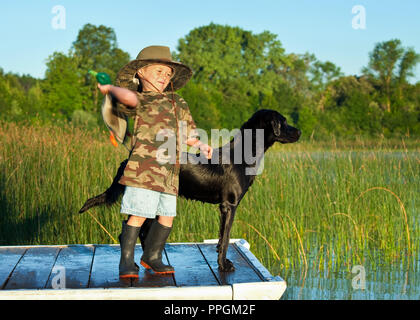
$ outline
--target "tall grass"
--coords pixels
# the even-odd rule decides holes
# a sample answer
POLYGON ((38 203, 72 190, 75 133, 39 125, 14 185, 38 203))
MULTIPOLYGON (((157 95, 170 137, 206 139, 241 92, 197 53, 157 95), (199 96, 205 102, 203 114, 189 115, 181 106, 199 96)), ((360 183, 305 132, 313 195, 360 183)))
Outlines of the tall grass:
MULTIPOLYGON (((366 262, 375 265, 407 264, 419 254, 420 160, 419 140, 397 141, 356 139, 352 141, 338 141, 333 139, 327 142, 306 141, 288 145, 276 145, 265 154, 263 173, 259 175, 239 206, 231 237, 248 239, 254 253, 273 274, 282 274, 298 269, 305 273, 310 267, 319 270, 337 270, 366 262)), ((122 216, 119 212, 119 203, 110 208, 93 209, 90 214, 78 215, 78 211, 86 199, 100 193, 108 187, 120 163, 128 154, 123 147, 115 148, 109 143, 106 133, 100 130, 86 130, 65 126, 34 126, 2 122, 0 126, 0 245, 35 244, 112 243, 120 232, 122 216)), ((218 236, 218 206, 178 198, 178 215, 169 241, 200 241, 218 236)))

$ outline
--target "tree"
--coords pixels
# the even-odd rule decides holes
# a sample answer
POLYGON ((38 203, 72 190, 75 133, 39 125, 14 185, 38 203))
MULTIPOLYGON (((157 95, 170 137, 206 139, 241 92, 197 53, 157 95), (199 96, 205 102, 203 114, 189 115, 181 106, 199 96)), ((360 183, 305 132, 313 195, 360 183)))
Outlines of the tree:
POLYGON ((85 84, 90 87, 89 94, 95 108, 99 110, 99 98, 96 86, 96 80, 87 74, 89 69, 108 73, 112 79, 115 79, 116 75, 121 68, 131 60, 129 54, 118 48, 116 35, 113 29, 102 25, 98 26, 87 24, 79 31, 77 38, 73 43, 71 50, 73 56, 77 57, 78 61, 77 67, 84 76, 85 84))
POLYGON ((408 48, 404 53, 400 61, 398 68, 398 85, 399 89, 398 93, 400 101, 403 97, 403 89, 407 89, 408 78, 414 76, 414 72, 415 67, 420 60, 420 55, 415 52, 413 48, 408 48))
POLYGON ((0 68, 0 117, 6 119, 15 119, 23 117, 27 107, 26 103, 25 95, 26 93, 24 88, 21 83, 20 78, 18 75, 11 73, 4 73, 3 69, 0 68))
POLYGON ((369 60, 368 67, 363 68, 362 72, 370 78, 373 83, 377 83, 377 85, 383 94, 384 98, 385 109, 387 112, 391 112, 391 102, 392 90, 396 89, 401 93, 400 88, 407 82, 407 78, 413 75, 412 72, 419 61, 419 55, 415 53, 413 49, 405 50, 401 45, 401 41, 398 39, 394 39, 385 42, 377 43, 373 51, 369 55, 369 60))
POLYGON ((191 112, 194 116, 194 120, 199 128, 206 130, 210 138, 211 131, 209 131, 213 128, 218 128, 221 124, 221 120, 218 108, 217 107, 218 103, 217 103, 220 99, 220 93, 218 97, 218 92, 211 91, 205 90, 201 84, 193 82, 189 82, 186 87, 182 88, 179 92, 188 103, 191 112))
POLYGON ((383 117, 383 112, 379 107, 375 100, 375 89, 365 76, 360 77, 352 76, 343 76, 331 82, 326 91, 324 105, 324 114, 318 118, 322 124, 329 132, 334 134, 351 135, 355 134, 360 135, 364 134, 373 135, 378 133, 382 130, 380 123, 383 117))
POLYGON ((70 121, 73 112, 77 109, 84 109, 84 104, 87 102, 83 99, 87 89, 83 87, 82 75, 78 67, 78 59, 71 54, 67 55, 59 52, 54 52, 47 60, 47 69, 45 75, 45 80, 41 86, 45 95, 44 106, 49 113, 64 117, 70 121))
POLYGON ((340 67, 338 67, 333 63, 329 61, 323 62, 316 59, 314 55, 312 55, 313 63, 311 64, 309 72, 311 77, 310 80, 312 84, 312 90, 325 90, 328 84, 332 81, 339 78, 339 77, 343 76, 340 67))
POLYGON ((79 63, 79 67, 82 69, 87 69, 92 68, 104 71, 116 73, 124 65, 128 62, 130 58, 128 54, 119 49, 117 45, 116 35, 113 29, 102 25, 96 26, 87 23, 79 32, 76 41, 73 42, 72 49, 73 53, 80 58, 79 63))
POLYGON ((128 54, 118 48, 117 45, 115 32, 110 28, 101 25, 98 27, 87 23, 79 32, 76 40, 67 54, 55 52, 48 58, 45 79, 41 86, 42 89, 45 94, 44 105, 46 111, 64 117, 69 120, 73 118, 73 113, 77 110, 81 110, 96 114, 100 108, 100 104, 96 81, 87 71, 91 69, 108 73, 113 79, 118 71, 123 66, 130 60, 128 54))
MULTIPOLYGON (((191 67, 195 73, 191 82, 201 85, 200 90, 207 90, 213 98, 218 97, 219 101, 210 103, 215 106, 211 112, 219 113, 222 126, 226 127, 239 126, 256 110, 263 106, 279 110, 280 105, 286 105, 278 100, 284 88, 292 88, 297 92, 305 94, 307 68, 301 57, 296 55, 287 55, 276 35, 267 31, 257 34, 235 27, 212 24, 194 29, 187 35, 179 40, 177 58, 191 67)), ((296 106, 287 105, 287 112, 292 111, 296 106)), ((190 103, 192 111, 200 107, 190 103)))

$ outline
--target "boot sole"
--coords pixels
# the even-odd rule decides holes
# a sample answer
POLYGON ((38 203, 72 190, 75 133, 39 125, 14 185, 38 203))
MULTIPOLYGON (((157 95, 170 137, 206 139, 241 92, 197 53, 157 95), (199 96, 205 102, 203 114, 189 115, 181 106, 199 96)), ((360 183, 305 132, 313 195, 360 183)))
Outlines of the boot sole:
POLYGON ((139 278, 139 275, 137 274, 129 274, 125 275, 119 275, 119 278, 123 279, 132 278, 139 278))
POLYGON ((161 271, 163 272, 156 271, 152 268, 146 263, 142 261, 139 263, 145 268, 151 270, 156 274, 173 274, 176 272, 174 271, 161 271))

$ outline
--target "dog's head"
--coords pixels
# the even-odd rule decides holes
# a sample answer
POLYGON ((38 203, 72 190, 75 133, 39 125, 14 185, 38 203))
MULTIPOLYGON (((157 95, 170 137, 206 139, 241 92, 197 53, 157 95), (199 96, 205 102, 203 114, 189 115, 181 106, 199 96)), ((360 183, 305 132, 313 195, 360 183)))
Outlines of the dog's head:
POLYGON ((302 132, 298 129, 293 127, 288 124, 286 118, 278 112, 274 110, 261 109, 256 112, 251 118, 248 122, 248 126, 256 128, 263 128, 265 133, 266 139, 271 142, 292 143, 298 141, 302 132))
POLYGON ((244 124, 243 128, 264 129, 264 135, 266 140, 270 145, 275 142, 286 143, 290 143, 298 141, 301 133, 300 130, 293 127, 288 124, 286 118, 281 115, 281 114, 274 110, 261 109, 254 113, 254 115, 244 124))
POLYGON ((301 134, 300 130, 288 124, 286 118, 279 113, 273 110, 273 114, 270 123, 272 127, 274 138, 277 141, 281 143, 291 143, 295 142, 299 140, 301 134))

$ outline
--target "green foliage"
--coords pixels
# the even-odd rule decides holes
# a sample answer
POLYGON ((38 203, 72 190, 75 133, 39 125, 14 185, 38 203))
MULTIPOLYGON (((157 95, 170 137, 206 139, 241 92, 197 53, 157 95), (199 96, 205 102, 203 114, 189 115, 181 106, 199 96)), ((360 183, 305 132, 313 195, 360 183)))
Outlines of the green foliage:
POLYGON ((312 136, 315 131, 317 123, 317 117, 313 109, 305 106, 300 110, 299 115, 296 125, 297 125, 303 134, 302 138, 307 138, 312 136))
POLYGON ((83 110, 75 110, 72 115, 71 119, 71 123, 76 126, 83 127, 88 127, 92 128, 98 125, 98 122, 96 117, 92 114, 83 110))
MULTIPOLYGON (((194 72, 192 80, 179 92, 188 103, 197 126, 210 134, 210 129, 214 128, 231 130, 239 127, 258 109, 274 109, 287 117, 289 122, 302 130, 304 138, 327 138, 331 136, 348 136, 357 135, 373 137, 414 136, 420 136, 420 82, 414 85, 409 82, 420 59, 420 55, 412 48, 404 48, 400 40, 396 39, 377 43, 369 55, 368 65, 362 70, 363 76, 344 76, 339 67, 328 61, 320 61, 311 53, 299 54, 287 53, 276 35, 266 31, 256 34, 238 27, 211 23, 194 29, 180 39, 174 57, 190 66, 194 72)), ((50 123, 59 119, 79 125, 97 126, 100 122, 100 108, 102 99, 93 76, 88 74, 88 69, 108 73, 113 81, 118 72, 130 59, 129 54, 118 48, 116 34, 112 28, 101 25, 86 24, 79 32, 68 53, 53 52, 47 61, 47 68, 44 79, 36 79, 27 75, 5 74, 0 67, 0 118, 11 120, 27 119, 33 123, 43 122, 50 123)))
POLYGON ((194 120, 197 124, 200 124, 200 128, 206 130, 210 135, 210 128, 218 128, 220 125, 220 112, 218 108, 222 100, 221 95, 216 91, 211 91, 205 90, 202 84, 191 81, 179 92, 188 103, 191 111, 194 116, 194 120))
MULTIPOLYGON (((286 114, 291 114, 298 111, 303 103, 308 83, 305 79, 305 72, 309 69, 306 61, 295 55, 287 55, 276 35, 266 31, 257 35, 237 27, 217 25, 213 23, 207 26, 196 28, 179 41, 177 58, 193 68, 194 76, 190 84, 183 92, 189 99, 187 99, 194 116, 199 113, 198 119, 214 119, 213 115, 217 115, 217 128, 231 128, 238 127, 258 109, 263 108, 274 109, 286 114), (193 90, 199 95, 201 99, 190 99, 193 90), (204 90, 210 94, 204 95, 204 90)), ((208 125, 204 123, 203 128, 208 125)))
POLYGON ((81 74, 81 82, 86 91, 84 95, 85 105, 84 110, 88 110, 94 112, 99 112, 102 99, 97 89, 97 82, 95 78, 87 73, 90 69, 99 72, 104 72, 108 74, 113 81, 119 70, 130 61, 130 55, 117 47, 117 38, 113 29, 102 25, 96 26, 87 23, 79 32, 78 36, 71 49, 72 55, 77 58, 77 68, 81 74))
POLYGON ((394 39, 385 42, 377 43, 374 49, 369 55, 370 59, 367 67, 363 68, 363 73, 369 77, 372 83, 375 83, 378 88, 379 93, 383 107, 388 112, 394 111, 392 106, 397 106, 393 97, 394 92, 398 92, 398 98, 399 100, 403 99, 403 87, 406 86, 408 78, 414 75, 413 71, 419 61, 420 63, 420 55, 415 52, 413 48, 405 49, 403 48, 399 39, 394 39))
POLYGON ((83 95, 86 91, 81 82, 82 76, 77 68, 77 57, 71 56, 72 55, 67 56, 58 52, 56 52, 48 58, 45 80, 42 84, 42 87, 45 94, 44 103, 44 108, 51 113, 60 115, 68 119, 70 119, 73 112, 78 109, 83 109, 83 95))

